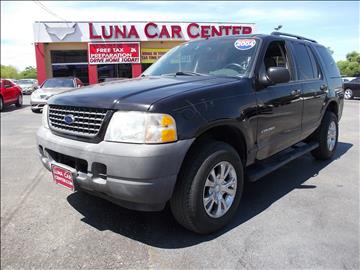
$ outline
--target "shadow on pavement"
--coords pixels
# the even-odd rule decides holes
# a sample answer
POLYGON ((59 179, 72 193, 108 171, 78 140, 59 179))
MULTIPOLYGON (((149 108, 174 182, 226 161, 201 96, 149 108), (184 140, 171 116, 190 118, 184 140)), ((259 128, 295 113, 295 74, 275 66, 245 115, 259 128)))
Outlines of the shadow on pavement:
POLYGON ((81 213, 84 217, 82 221, 101 231, 109 230, 122 235, 151 246, 170 249, 177 248, 182 248, 195 245, 202 242, 209 241, 233 229, 264 211, 272 204, 290 192, 295 189, 315 189, 316 185, 308 185, 304 184, 307 180, 316 175, 333 161, 340 158, 352 147, 352 144, 339 142, 335 156, 331 161, 315 161, 310 154, 305 155, 293 161, 276 171, 266 176, 262 179, 254 183, 247 183, 244 192, 242 200, 236 216, 228 226, 216 233, 209 235, 198 235, 188 231, 177 224, 168 207, 163 212, 139 212, 125 209, 113 204, 109 202, 82 192, 77 192, 70 195, 67 199, 71 206, 81 213))
POLYGON ((5 113, 9 113, 13 111, 17 111, 27 109, 25 108, 30 107, 30 105, 24 104, 20 107, 16 107, 15 105, 9 105, 4 107, 3 110, 2 112, 1 110, 1 114, 5 113))

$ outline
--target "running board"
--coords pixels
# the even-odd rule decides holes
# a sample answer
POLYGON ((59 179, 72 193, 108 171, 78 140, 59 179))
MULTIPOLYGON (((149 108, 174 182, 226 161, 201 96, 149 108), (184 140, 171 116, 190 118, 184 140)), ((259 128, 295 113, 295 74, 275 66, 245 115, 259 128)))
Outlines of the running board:
POLYGON ((294 145, 293 147, 283 151, 267 159, 262 161, 258 161, 256 164, 252 165, 247 168, 247 176, 249 181, 252 182, 256 181, 266 175, 274 171, 293 160, 317 148, 320 145, 317 143, 311 143, 307 144, 301 143, 303 145, 294 145))

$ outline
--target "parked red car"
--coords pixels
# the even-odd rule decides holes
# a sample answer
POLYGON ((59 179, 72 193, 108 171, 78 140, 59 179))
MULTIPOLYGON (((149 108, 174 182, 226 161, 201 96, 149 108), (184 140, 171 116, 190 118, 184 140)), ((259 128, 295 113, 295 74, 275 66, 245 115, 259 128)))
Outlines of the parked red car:
POLYGON ((2 111, 4 107, 13 104, 17 107, 21 107, 23 103, 23 100, 22 91, 21 87, 17 85, 10 80, 5 79, 1 79, 0 101, 0 111, 2 111))

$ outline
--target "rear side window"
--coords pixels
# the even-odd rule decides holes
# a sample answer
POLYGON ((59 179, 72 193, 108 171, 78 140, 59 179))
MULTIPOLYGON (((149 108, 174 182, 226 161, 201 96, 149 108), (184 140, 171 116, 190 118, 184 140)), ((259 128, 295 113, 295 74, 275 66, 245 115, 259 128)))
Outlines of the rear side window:
POLYGON ((294 53, 295 60, 296 62, 298 77, 299 80, 307 80, 311 79, 318 78, 313 69, 313 66, 307 49, 305 45, 297 43, 293 43, 294 53))
POLYGON ((320 56, 320 57, 324 64, 325 69, 331 78, 332 77, 340 77, 340 73, 338 68, 328 49, 324 48, 326 47, 318 46, 314 46, 314 47, 320 56))
POLYGON ((322 77, 321 74, 320 68, 316 57, 311 49, 308 46, 308 50, 311 62, 312 63, 312 67, 315 77, 320 79, 322 77))

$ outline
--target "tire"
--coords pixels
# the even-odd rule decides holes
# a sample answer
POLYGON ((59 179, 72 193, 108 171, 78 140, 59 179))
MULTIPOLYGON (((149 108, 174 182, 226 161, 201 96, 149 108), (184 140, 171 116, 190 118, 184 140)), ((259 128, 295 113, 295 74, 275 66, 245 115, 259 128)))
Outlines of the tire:
POLYGON ((319 160, 327 160, 332 157, 336 150, 338 139, 338 120, 335 114, 331 112, 326 112, 326 113, 314 137, 314 141, 319 142, 319 147, 311 152, 314 157, 319 160))
POLYGON ((21 107, 23 104, 23 96, 21 95, 19 95, 17 100, 15 104, 16 107, 21 107))
POLYGON ((2 97, 0 97, 0 111, 3 111, 4 107, 4 103, 2 97))
POLYGON ((354 95, 352 90, 348 88, 349 89, 345 89, 344 94, 344 98, 347 100, 353 99, 354 95))
POLYGON ((175 188, 174 193, 170 201, 171 210, 176 220, 184 227, 194 232, 201 234, 207 234, 218 230, 223 227, 232 219, 235 214, 241 199, 244 182, 243 169, 241 160, 237 152, 229 145, 225 143, 216 141, 205 141, 194 147, 189 154, 189 158, 185 160, 179 175, 175 188), (232 168, 222 183, 212 187, 205 187, 208 178, 212 178, 211 173, 213 169, 218 172, 222 165, 232 168), (233 182, 229 189, 234 196, 220 194, 224 191, 218 189, 223 187, 226 182, 228 183, 233 182), (210 216, 217 214, 218 205, 215 201, 216 199, 224 203, 219 209, 224 212, 218 217, 210 216), (207 205, 209 210, 205 209, 205 201, 212 197, 207 205), (225 203, 228 203, 226 211, 225 203))

